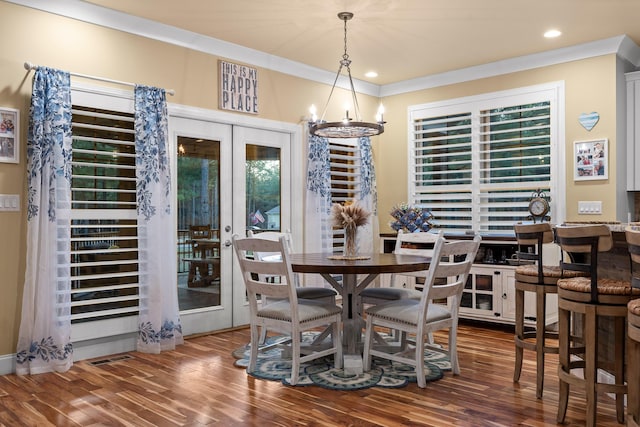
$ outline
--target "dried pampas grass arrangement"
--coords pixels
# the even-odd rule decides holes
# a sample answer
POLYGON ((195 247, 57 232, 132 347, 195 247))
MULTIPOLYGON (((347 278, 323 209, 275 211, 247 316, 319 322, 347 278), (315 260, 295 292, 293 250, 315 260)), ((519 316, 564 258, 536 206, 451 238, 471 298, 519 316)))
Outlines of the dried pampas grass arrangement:
POLYGON ((344 205, 336 203, 332 204, 332 217, 334 226, 342 228, 355 228, 367 224, 371 213, 366 210, 355 201, 345 202, 344 205))
POLYGON ((332 206, 332 217, 334 226, 343 228, 345 233, 344 250, 344 254, 343 259, 357 259, 357 248, 356 237, 357 227, 367 224, 371 214, 361 206, 355 200, 347 202, 343 205, 335 203, 332 206))

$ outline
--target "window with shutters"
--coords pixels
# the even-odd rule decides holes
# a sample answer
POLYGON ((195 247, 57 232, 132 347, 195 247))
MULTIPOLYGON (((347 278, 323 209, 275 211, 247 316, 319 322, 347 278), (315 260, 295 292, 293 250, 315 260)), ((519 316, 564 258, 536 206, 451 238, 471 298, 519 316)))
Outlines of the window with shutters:
MULTIPOLYGON (((357 199, 359 195, 361 179, 360 172, 360 154, 357 139, 341 139, 343 140, 329 139, 331 181, 331 199, 332 203, 343 203, 349 200, 357 199)), ((333 229, 333 244, 334 252, 342 252, 344 240, 344 230, 340 229, 333 229)))
POLYGON ((411 107, 409 111, 411 131, 409 137, 409 203, 432 210, 437 226, 453 232, 473 231, 491 233, 512 233, 514 222, 527 220, 529 199, 536 190, 542 190, 550 200, 552 216, 558 212, 553 208, 561 173, 559 169, 560 137, 558 126, 562 119, 559 105, 563 95, 562 84, 547 85, 411 107))
POLYGON ((134 113, 105 110, 73 104, 72 113, 73 136, 72 155, 71 274, 72 278, 71 303, 72 323, 110 319, 138 314, 138 267, 134 125, 134 113))

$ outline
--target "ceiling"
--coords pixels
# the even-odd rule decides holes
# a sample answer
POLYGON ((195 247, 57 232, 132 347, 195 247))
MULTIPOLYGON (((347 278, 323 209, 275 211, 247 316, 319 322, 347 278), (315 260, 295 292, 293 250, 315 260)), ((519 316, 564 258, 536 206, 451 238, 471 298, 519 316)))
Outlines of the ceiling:
POLYGON ((609 38, 625 34, 640 45, 640 0, 348 0, 190 0, 182 2, 174 0, 87 0, 87 2, 232 43, 335 73, 344 50, 343 23, 337 16, 337 12, 350 11, 356 15, 348 24, 348 47, 353 77, 380 86, 517 57, 609 38), (552 28, 562 31, 563 35, 555 39, 544 39, 543 33, 552 28), (364 74, 372 69, 380 75, 376 78, 367 78, 364 74))

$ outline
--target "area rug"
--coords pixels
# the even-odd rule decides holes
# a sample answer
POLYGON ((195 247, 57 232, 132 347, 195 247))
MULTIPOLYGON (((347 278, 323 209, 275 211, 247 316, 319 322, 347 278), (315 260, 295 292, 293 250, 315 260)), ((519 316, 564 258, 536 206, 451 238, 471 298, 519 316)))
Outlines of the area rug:
MULTIPOLYGON (((332 358, 320 359, 301 365, 297 386, 307 386, 314 385, 333 390, 359 390, 372 387, 399 388, 417 380, 415 370, 412 366, 373 357, 371 370, 358 375, 345 373, 343 369, 334 369, 332 358)), ((275 347, 265 351, 260 351, 255 371, 248 372, 251 376, 261 379, 279 381, 286 385, 290 385, 287 380, 291 375, 291 360, 282 358, 280 349, 275 347)), ((436 346, 429 346, 425 351, 425 377, 427 382, 435 381, 443 377, 443 371, 451 370, 451 365, 447 354, 436 346)), ((247 369, 249 362, 249 344, 233 351, 233 355, 236 359, 235 366, 247 369)), ((285 336, 269 337, 264 345, 269 346, 288 340, 285 336)), ((303 343, 311 343, 317 334, 310 332, 305 332, 302 338, 303 343)))

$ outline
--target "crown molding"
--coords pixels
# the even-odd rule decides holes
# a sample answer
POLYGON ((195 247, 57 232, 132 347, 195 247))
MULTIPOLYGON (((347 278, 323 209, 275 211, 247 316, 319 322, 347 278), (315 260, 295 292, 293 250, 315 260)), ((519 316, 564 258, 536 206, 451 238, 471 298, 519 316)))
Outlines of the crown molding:
POLYGON ((615 54, 630 62, 636 67, 640 65, 640 47, 627 36, 623 35, 592 42, 509 59, 423 77, 386 85, 381 88, 380 97, 384 97, 469 81, 554 65, 610 54, 615 54))
MULTIPOLYGON (((31 0, 4 0, 15 4, 152 39, 271 70, 285 74, 329 85, 333 84, 335 73, 231 43, 146 19, 133 16, 79 0, 59 0, 53 1, 31 0)), ((384 97, 501 75, 610 54, 616 54, 636 67, 640 67, 640 47, 626 35, 622 35, 597 41, 509 59, 380 86, 354 78, 354 85, 357 92, 377 97, 384 97)), ((336 85, 345 89, 349 89, 348 79, 341 75, 336 85)))

